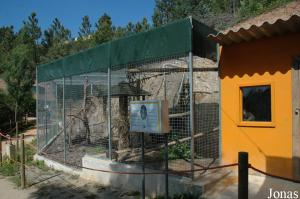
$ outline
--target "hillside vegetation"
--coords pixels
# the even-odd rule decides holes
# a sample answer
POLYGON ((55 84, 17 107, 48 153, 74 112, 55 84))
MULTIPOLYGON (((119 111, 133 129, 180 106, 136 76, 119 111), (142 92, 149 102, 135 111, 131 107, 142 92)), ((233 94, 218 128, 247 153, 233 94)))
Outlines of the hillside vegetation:
POLYGON ((154 27, 158 27, 169 22, 188 16, 192 16, 198 19, 217 30, 221 30, 233 25, 242 20, 272 9, 290 2, 292 0, 156 0, 152 18, 152 22, 148 22, 147 18, 142 19, 136 23, 129 22, 125 27, 114 26, 112 21, 109 15, 104 13, 93 26, 88 16, 83 16, 81 25, 78 30, 78 37, 75 39, 71 37, 71 31, 62 24, 58 18, 55 18, 50 26, 45 30, 41 29, 38 21, 38 17, 36 13, 31 13, 28 18, 23 21, 23 25, 20 30, 16 30, 11 26, 0 27, 0 71, 2 79, 6 82, 5 90, 0 91, 0 129, 7 130, 6 124, 10 121, 20 121, 25 114, 35 115, 35 103, 33 97, 32 88, 35 81, 35 69, 38 64, 49 62, 59 58, 100 44, 115 39, 136 33, 148 30, 154 27))

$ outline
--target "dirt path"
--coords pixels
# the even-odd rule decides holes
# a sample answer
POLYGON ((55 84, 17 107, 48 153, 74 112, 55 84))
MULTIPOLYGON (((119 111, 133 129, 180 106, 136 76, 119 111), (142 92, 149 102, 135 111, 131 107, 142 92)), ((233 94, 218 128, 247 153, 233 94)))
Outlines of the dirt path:
POLYGON ((30 198, 30 195, 36 191, 37 191, 37 189, 33 187, 30 188, 25 190, 22 190, 18 188, 16 188, 15 184, 14 184, 6 177, 0 176, 0 198, 3 199, 25 199, 30 198))
MULTIPOLYGON (((115 189, 86 181, 77 177, 78 176, 72 176, 64 173, 60 173, 52 171, 44 171, 40 176, 36 176, 35 180, 30 179, 32 180, 27 184, 38 183, 24 190, 19 189, 21 188, 16 188, 16 185, 11 182, 8 177, 4 177, 0 176, 0 198, 3 199, 69 199, 108 199, 106 198, 115 199, 132 199, 139 198, 138 193, 132 192, 125 192, 118 189, 115 189)), ((27 177, 33 177, 32 175, 27 177)))

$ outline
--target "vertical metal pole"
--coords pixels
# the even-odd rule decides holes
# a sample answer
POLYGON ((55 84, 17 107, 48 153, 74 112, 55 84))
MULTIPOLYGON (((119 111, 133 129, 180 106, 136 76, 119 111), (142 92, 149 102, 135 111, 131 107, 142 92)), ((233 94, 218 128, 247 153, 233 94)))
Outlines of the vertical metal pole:
MULTIPOLYGON (((18 122, 17 120, 16 122, 16 127, 15 132, 16 130, 15 135, 15 137, 18 138, 19 131, 18 122)), ((19 141, 17 138, 16 143, 16 147, 15 145, 16 150, 16 154, 18 154, 19 146, 19 141)), ((16 160, 18 160, 18 156, 16 156, 16 160)))
POLYGON ((21 165, 20 163, 20 168, 21 184, 21 188, 24 189, 26 185, 25 167, 25 153, 24 134, 22 134, 21 137, 20 155, 21 165))
POLYGON ((142 179, 142 199, 145 199, 145 167, 144 152, 145 154, 144 149, 144 132, 141 133, 141 139, 142 137, 141 141, 142 155, 141 153, 142 158, 141 156, 142 162, 142 170, 143 174, 142 179))
POLYGON ((39 98, 38 85, 39 85, 38 82, 38 74, 37 72, 38 70, 36 65, 36 130, 37 128, 36 132, 37 146, 37 154, 39 154, 39 116, 38 105, 39 101, 38 103, 39 98))
POLYGON ((73 96, 72 90, 73 86, 72 77, 70 77, 70 89, 69 104, 69 115, 70 113, 69 120, 69 125, 68 140, 68 149, 70 149, 71 143, 71 134, 73 133, 72 130, 72 112, 73 96))
POLYGON ((2 166, 2 156, 3 158, 2 153, 2 135, 0 135, 0 166, 2 166))
POLYGON ((218 112, 219 110, 218 118, 219 116, 219 126, 218 124, 219 130, 219 138, 218 142, 219 148, 218 155, 221 160, 222 156, 222 132, 221 123, 222 125, 221 120, 222 120, 221 113, 222 115, 221 103, 221 87, 220 70, 220 47, 218 43, 217 46, 217 50, 216 48, 217 54, 217 59, 218 75, 218 80, 219 94, 218 99, 219 97, 218 101, 219 107, 218 112))
POLYGON ((47 129, 48 131, 47 126, 48 124, 47 123, 48 117, 47 119, 48 115, 46 114, 48 114, 47 99, 47 92, 48 84, 45 84, 45 88, 44 101, 44 105, 45 121, 45 145, 47 145, 48 141, 48 134, 47 129))
POLYGON ((189 54, 188 68, 189 66, 189 92, 190 116, 190 131, 191 141, 190 145, 191 155, 191 177, 193 180, 194 176, 194 171, 193 173, 194 167, 194 110, 193 103, 194 105, 193 98, 193 55, 191 51, 189 54))
MULTIPOLYGON (((165 71, 164 72, 164 79, 163 77, 164 85, 164 100, 168 99, 167 98, 166 95, 167 97, 167 93, 166 89, 167 85, 166 78, 166 71, 165 71)), ((163 65, 164 70, 167 70, 166 69, 165 65, 163 65)))
POLYGON ((109 96, 107 98, 108 102, 107 100, 108 107, 107 105, 108 111, 108 127, 109 143, 109 159, 112 160, 112 140, 111 123, 111 70, 109 66, 108 68, 108 91, 107 95, 109 96))
POLYGON ((168 135, 166 132, 165 137, 165 152, 164 150, 165 156, 165 198, 168 199, 169 197, 169 190, 168 175, 168 135))
POLYGON ((66 151, 66 135, 65 120, 65 77, 63 77, 63 114, 62 112, 63 116, 62 114, 63 120, 63 129, 64 141, 63 145, 64 143, 64 162, 66 163, 67 158, 66 151))
POLYGON ((56 124, 57 122, 56 129, 56 134, 60 131, 59 128, 59 115, 58 100, 58 87, 56 82, 55 85, 56 83, 55 90, 55 103, 56 111, 55 109, 56 115, 56 124))
MULTIPOLYGON (((168 199, 169 193, 168 176, 168 134, 165 134, 165 147, 164 154, 165 152, 164 156, 166 157, 164 157, 165 161, 165 198, 168 199)), ((166 75, 166 71, 164 71, 164 100, 167 100, 167 88, 166 75)), ((164 70, 166 70, 165 64, 164 66, 164 70)))
POLYGON ((248 153, 246 152, 239 152, 238 155, 238 199, 248 199, 248 153))
POLYGON ((91 91, 91 96, 93 96, 93 83, 91 83, 91 90, 90 93, 91 91))

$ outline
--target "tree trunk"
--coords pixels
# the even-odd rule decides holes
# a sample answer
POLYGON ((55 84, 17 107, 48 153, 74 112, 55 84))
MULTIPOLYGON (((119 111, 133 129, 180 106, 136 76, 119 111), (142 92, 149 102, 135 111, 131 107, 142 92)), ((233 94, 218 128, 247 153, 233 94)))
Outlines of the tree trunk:
POLYGON ((88 81, 86 77, 84 84, 84 93, 82 109, 83 111, 82 110, 83 118, 82 116, 83 121, 83 125, 84 125, 86 129, 86 133, 85 138, 88 144, 90 144, 90 132, 89 123, 87 115, 87 87, 88 81))

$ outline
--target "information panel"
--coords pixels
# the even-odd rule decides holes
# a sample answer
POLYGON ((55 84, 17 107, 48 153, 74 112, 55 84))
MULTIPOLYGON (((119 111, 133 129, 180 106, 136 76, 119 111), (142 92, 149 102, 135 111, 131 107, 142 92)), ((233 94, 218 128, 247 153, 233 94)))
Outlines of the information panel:
POLYGON ((168 101, 154 100, 147 100, 145 101, 134 101, 130 103, 130 131, 133 132, 156 133, 154 134, 164 133, 168 133, 169 131, 168 105, 168 101))

